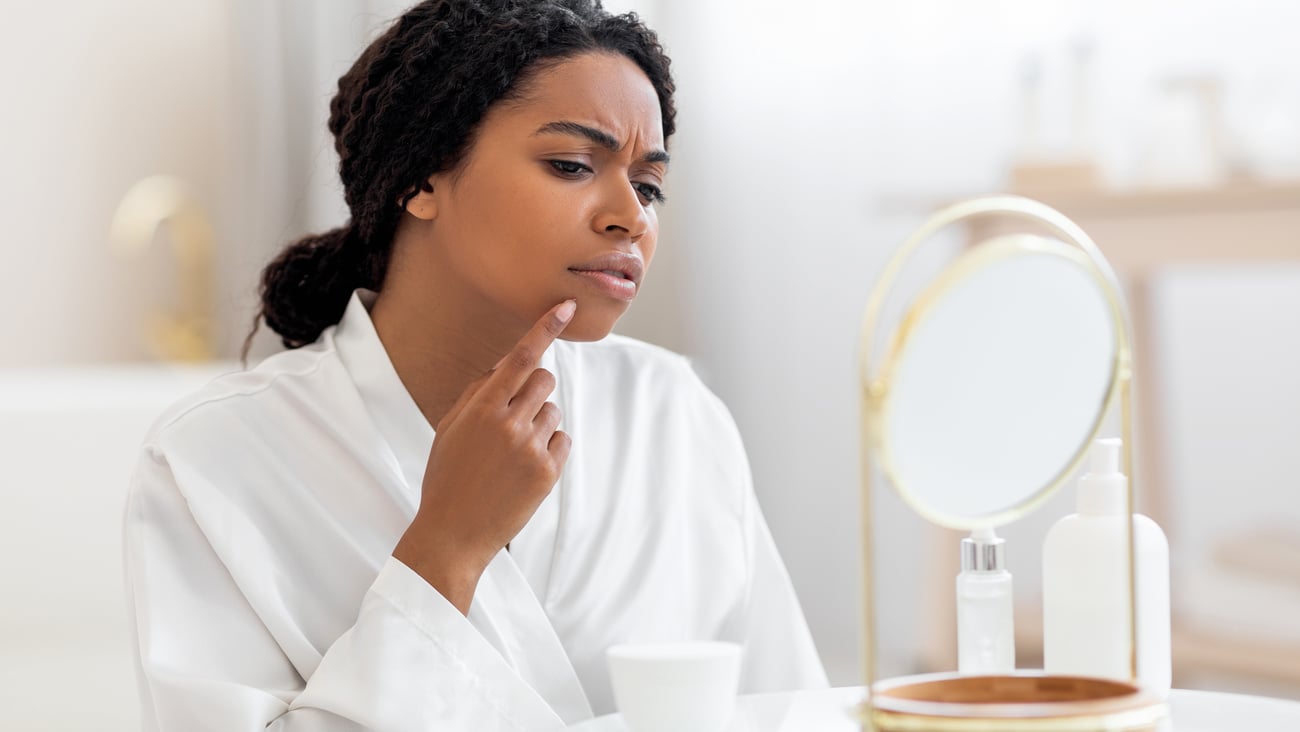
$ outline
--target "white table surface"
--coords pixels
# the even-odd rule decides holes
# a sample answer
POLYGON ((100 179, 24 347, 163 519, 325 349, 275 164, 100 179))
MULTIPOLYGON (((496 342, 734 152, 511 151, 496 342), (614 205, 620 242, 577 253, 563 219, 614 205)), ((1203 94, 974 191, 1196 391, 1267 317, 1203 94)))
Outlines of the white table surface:
MULTIPOLYGON (((847 687, 826 690, 742 696, 739 700, 736 715, 727 732, 860 732, 860 728, 849 716, 849 710, 863 699, 864 687, 847 687)), ((1172 721, 1170 732, 1300 732, 1300 702, 1271 698, 1201 691, 1173 690, 1168 700, 1172 721)), ((601 717, 569 727, 573 732, 629 732, 618 714, 601 717)))

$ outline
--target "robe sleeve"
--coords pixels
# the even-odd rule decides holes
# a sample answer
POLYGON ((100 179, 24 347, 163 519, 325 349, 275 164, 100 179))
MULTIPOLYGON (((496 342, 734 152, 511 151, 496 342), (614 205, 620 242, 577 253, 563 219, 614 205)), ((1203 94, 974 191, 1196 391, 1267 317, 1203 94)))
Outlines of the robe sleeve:
POLYGON ((136 470, 125 516, 124 545, 128 601, 131 606, 144 729, 148 732, 240 732, 258 730, 293 732, 492 730, 564 730, 560 718, 456 608, 407 566, 390 557, 362 599, 355 623, 334 642, 305 680, 283 652, 199 527, 164 458, 155 447, 146 447, 136 470))
POLYGON ((742 615, 742 642, 744 647, 741 694, 828 688, 828 680, 787 571, 780 557, 751 486, 746 484, 744 493, 743 530, 747 559, 746 595, 742 615))
POLYGON ((740 693, 744 694, 827 688, 829 683, 792 583, 763 515, 754 490, 752 475, 742 437, 732 415, 721 400, 700 381, 705 403, 710 405, 713 432, 722 448, 719 452, 728 463, 725 468, 738 494, 741 537, 744 547, 746 577, 743 596, 722 638, 741 643, 744 648, 740 693))

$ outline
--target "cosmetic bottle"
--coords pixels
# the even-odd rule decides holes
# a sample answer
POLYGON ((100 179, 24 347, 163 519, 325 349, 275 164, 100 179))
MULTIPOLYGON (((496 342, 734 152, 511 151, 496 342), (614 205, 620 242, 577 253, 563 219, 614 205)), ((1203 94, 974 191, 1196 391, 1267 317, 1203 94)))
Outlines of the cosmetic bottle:
MULTIPOLYGON (((1090 470, 1078 480, 1077 513, 1061 519, 1047 533, 1042 554, 1043 583, 1044 669, 1049 674, 1088 676, 1128 680, 1133 678, 1132 636, 1130 630, 1128 554, 1128 480, 1120 470, 1120 439, 1099 439, 1092 444, 1090 470)), ((1137 680, 1162 696, 1169 690, 1171 671, 1170 644, 1169 563, 1168 542, 1158 525, 1146 516, 1133 515, 1134 572, 1137 606, 1137 680)))
POLYGON ((976 529, 969 538, 961 540, 961 571, 956 580, 956 592, 958 635, 958 671, 964 674, 998 675, 1013 672, 1015 663, 1012 576, 1005 566, 1005 540, 997 537, 991 529, 976 529))

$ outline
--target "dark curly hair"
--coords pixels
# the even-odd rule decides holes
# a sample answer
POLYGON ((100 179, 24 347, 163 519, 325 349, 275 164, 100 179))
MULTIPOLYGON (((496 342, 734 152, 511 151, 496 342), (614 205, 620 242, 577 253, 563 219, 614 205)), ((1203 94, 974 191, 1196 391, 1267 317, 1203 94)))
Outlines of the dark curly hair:
POLYGON ((244 359, 260 322, 264 320, 289 349, 313 343, 326 328, 339 322, 354 288, 379 289, 386 273, 398 220, 405 206, 434 174, 455 169, 464 159, 479 124, 493 104, 525 96, 529 79, 541 70, 586 51, 626 55, 644 71, 658 94, 665 140, 674 132, 675 112, 670 62, 656 36, 634 13, 610 15, 597 0, 427 0, 412 7, 366 49, 339 82, 328 122, 340 160, 339 171, 351 216, 347 225, 291 243, 263 270, 260 289, 261 308, 243 348, 244 359))

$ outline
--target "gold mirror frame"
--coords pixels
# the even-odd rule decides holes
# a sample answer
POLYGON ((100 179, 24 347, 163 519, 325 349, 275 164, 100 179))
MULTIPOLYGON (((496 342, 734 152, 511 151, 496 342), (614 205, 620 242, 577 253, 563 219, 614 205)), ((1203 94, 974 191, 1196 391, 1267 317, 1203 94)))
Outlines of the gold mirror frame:
POLYGON ((1114 352, 1109 361, 1106 387, 1086 436, 1051 478, 1013 507, 975 517, 957 515, 925 502, 902 477, 894 459, 888 427, 896 374, 912 333, 922 324, 944 297, 971 276, 991 265, 1023 254, 1058 258, 1089 274, 1095 285, 1103 273, 1095 269, 1092 261, 1081 249, 1052 238, 1030 234, 1008 234, 992 238, 960 255, 930 282, 907 311, 889 341, 878 378, 872 380, 868 392, 873 400, 865 418, 871 422, 867 434, 885 476, 908 505, 932 523, 949 528, 968 530, 1001 526, 1021 518, 1039 507, 1074 473, 1087 457, 1091 438, 1099 433, 1105 418, 1117 398, 1119 376, 1126 366, 1117 324, 1123 317, 1122 304, 1112 297, 1109 288, 1100 288, 1110 316, 1114 352))
MULTIPOLYGON (((879 462, 889 478, 889 456, 879 452, 884 444, 881 425, 901 333, 894 333, 878 376, 872 372, 872 351, 884 303, 897 284, 901 270, 935 233, 956 223, 975 218, 998 217, 1036 225, 1064 243, 1080 250, 1084 258, 1076 260, 1094 279, 1110 306, 1115 343, 1113 372, 1101 412, 1073 459, 1049 482, 1020 505, 996 514, 1003 523, 1023 517, 1060 489, 1084 459, 1089 443, 1099 435, 1105 414, 1118 401, 1121 410, 1122 470, 1132 479, 1133 434, 1132 403, 1134 367, 1132 328, 1117 276, 1094 242, 1070 219, 1046 205, 1023 197, 1006 195, 962 201, 936 213, 918 229, 889 260, 871 294, 863 316, 859 350, 862 524, 863 528, 864 672, 869 695, 858 712, 865 728, 953 730, 988 729, 960 712, 941 696, 927 700, 929 713, 900 713, 886 702, 877 707, 873 695, 888 696, 887 690, 908 686, 908 679, 890 680, 877 689, 871 487, 874 454, 879 453, 879 462)), ((1037 729, 1092 729, 1118 729, 1106 717, 1114 699, 1096 699, 1090 718, 1087 703, 1075 700, 1057 716, 1041 717, 1053 702, 1029 704, 1020 700, 997 705, 1006 719, 1028 715, 1037 729)), ((1132 520, 1127 525, 1130 638, 1130 678, 1137 706, 1163 716, 1163 704, 1136 686, 1137 624, 1132 520)), ((899 332, 936 299, 964 273, 948 267, 932 280, 923 302, 908 305, 900 321, 899 332)), ((977 248, 997 244, 990 252, 959 259, 955 266, 969 269, 1025 250, 1020 246, 1007 244, 1007 236, 973 244, 977 248)), ((900 488, 902 500, 928 520, 960 528, 974 527, 936 515, 900 488)), ((1129 515, 1133 514, 1136 487, 1131 480, 1127 498, 1129 515)), ((926 684, 927 677, 917 677, 918 688, 942 688, 926 684)), ((1053 679, 1019 672, 1013 676, 1053 679)))

